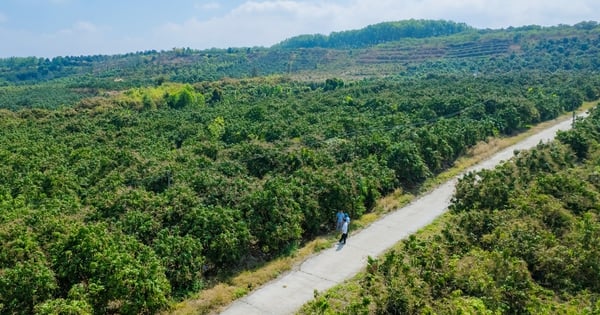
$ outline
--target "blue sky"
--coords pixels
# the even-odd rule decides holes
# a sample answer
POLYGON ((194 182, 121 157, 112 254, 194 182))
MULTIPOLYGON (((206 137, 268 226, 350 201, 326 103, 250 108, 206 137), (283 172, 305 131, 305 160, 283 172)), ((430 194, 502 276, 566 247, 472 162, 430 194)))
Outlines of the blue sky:
POLYGON ((176 47, 188 47, 196 49, 239 47, 268 46, 295 35, 321 33, 354 29, 381 22, 408 19, 442 19, 465 23, 480 28, 501 28, 533 24, 542 25, 573 24, 588 20, 600 21, 600 0, 321 0, 230 0, 226 1, 202 0, 0 0, 0 58, 15 56, 33 56, 42 57, 116 54, 148 50, 169 50, 176 47))

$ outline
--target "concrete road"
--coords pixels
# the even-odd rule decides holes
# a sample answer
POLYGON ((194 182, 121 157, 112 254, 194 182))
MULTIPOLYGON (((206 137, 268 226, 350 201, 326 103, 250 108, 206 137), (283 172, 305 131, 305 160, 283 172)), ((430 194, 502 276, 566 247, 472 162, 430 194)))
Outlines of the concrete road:
MULTIPOLYGON (((438 216, 446 211, 453 193, 457 178, 455 178, 416 200, 410 204, 387 215, 355 234, 350 231, 346 245, 335 244, 332 248, 322 251, 303 262, 299 267, 279 277, 231 304, 222 314, 237 314, 241 315, 260 314, 293 314, 304 304, 313 298, 314 290, 323 291, 352 277, 365 267, 368 256, 379 256, 399 241, 430 223, 438 216)), ((508 160, 514 155, 514 151, 526 149, 533 147, 541 141, 546 142, 552 139, 558 130, 566 130, 570 128, 572 121, 567 120, 540 132, 498 153, 489 159, 473 167, 467 171, 492 168, 504 160, 508 160)))

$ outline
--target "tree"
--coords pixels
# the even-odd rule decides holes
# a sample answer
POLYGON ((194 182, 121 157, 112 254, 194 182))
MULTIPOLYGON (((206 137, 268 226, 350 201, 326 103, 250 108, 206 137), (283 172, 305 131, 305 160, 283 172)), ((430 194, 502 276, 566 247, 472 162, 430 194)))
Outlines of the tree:
POLYGON ((246 202, 245 209, 246 215, 249 225, 253 227, 252 234, 257 239, 257 244, 262 252, 272 255, 278 254, 297 245, 301 239, 302 233, 301 224, 304 220, 301 208, 294 197, 292 185, 285 177, 275 177, 266 181, 262 189, 255 191, 246 202))
POLYGON ((134 239, 117 233, 110 233, 104 223, 78 227, 53 247, 53 266, 61 290, 67 291, 76 286, 82 286, 88 301, 95 310, 114 311, 124 314, 152 313, 164 309, 167 305, 171 289, 165 275, 165 271, 159 260, 151 249, 141 244, 134 239))
POLYGON ((559 101, 562 106, 564 110, 570 111, 574 110, 580 106, 581 106, 582 102, 583 102, 583 98, 582 94, 578 91, 574 89, 564 89, 564 90, 560 92, 560 101, 559 101))
POLYGON ((35 306, 52 297, 58 287, 52 270, 44 262, 28 261, 19 261, 13 267, 0 269, 0 312, 7 314, 32 313, 35 306))
POLYGON ((166 100, 169 107, 177 109, 181 109, 187 107, 195 108, 200 107, 204 105, 204 96, 200 93, 195 92, 192 86, 188 84, 181 86, 181 88, 173 92, 167 92, 165 95, 166 100))
POLYGON ((219 102, 223 100, 223 91, 220 89, 216 88, 212 90, 211 97, 209 101, 212 104, 219 102))
POLYGON ((330 91, 335 90, 344 86, 344 81, 338 78, 329 78, 325 80, 324 91, 330 91))
POLYGON ((223 117, 222 116, 218 116, 208 125, 208 129, 210 134, 211 135, 213 140, 219 140, 224 134, 226 129, 225 128, 225 121, 223 117))
POLYGON ((0 313, 12 314, 25 313, 32 313, 35 306, 52 297, 58 288, 57 282, 54 273, 34 235, 23 227, 15 227, 0 230, 0 279, 0 313))
POLYGON ((587 158, 592 141, 585 135, 586 131, 585 130, 577 129, 578 130, 564 131, 558 131, 556 137, 559 141, 571 147, 578 159, 582 160, 587 158))
POLYGON ((392 146, 386 158, 388 167, 395 171, 397 182, 408 187, 413 187, 422 182, 432 174, 418 152, 418 148, 413 142, 403 141, 392 146))
POLYGON ((172 290, 176 296, 182 296, 189 292, 195 292, 201 289, 203 284, 203 270, 204 260, 202 254, 203 247, 199 240, 188 235, 184 236, 173 235, 169 230, 162 230, 154 240, 153 248, 155 253, 160 257, 162 264, 165 269, 165 274, 171 285, 172 290))
MULTIPOLYGON (((191 257, 196 257, 193 259, 200 259, 201 255, 205 257, 207 267, 212 268, 224 269, 238 263, 241 258, 247 255, 252 238, 252 234, 249 228, 250 224, 242 217, 242 213, 238 210, 233 209, 220 206, 214 207, 198 206, 187 210, 183 216, 180 226, 183 234, 193 235, 195 239, 199 240, 202 248, 201 253, 196 249, 191 257)), ((191 243, 188 239, 187 243, 191 243)), ((190 248, 190 244, 186 245, 190 248)))

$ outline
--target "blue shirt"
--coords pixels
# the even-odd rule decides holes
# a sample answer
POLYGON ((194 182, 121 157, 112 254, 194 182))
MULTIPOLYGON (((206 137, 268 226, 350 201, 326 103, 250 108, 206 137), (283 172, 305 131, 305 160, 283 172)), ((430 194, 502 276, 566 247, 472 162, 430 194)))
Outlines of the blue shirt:
POLYGON ((337 220, 337 222, 342 222, 344 218, 344 213, 340 212, 338 212, 336 216, 337 220))

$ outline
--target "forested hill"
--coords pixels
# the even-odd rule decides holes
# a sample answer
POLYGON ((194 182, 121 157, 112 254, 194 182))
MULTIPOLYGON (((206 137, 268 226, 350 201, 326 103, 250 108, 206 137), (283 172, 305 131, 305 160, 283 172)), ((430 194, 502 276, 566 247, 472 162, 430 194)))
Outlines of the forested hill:
POLYGON ((306 35, 297 36, 286 40, 274 46, 274 48, 312 48, 316 47, 341 49, 354 48, 362 48, 409 38, 425 38, 429 37, 446 36, 475 29, 465 24, 448 21, 418 20, 406 20, 397 22, 388 22, 371 25, 359 30, 344 31, 331 33, 329 36, 320 34, 306 35))
POLYGON ((78 95, 89 96, 103 90, 119 90, 167 81, 189 83, 226 78, 245 78, 277 74, 306 79, 327 77, 360 78, 373 75, 387 75, 391 74, 418 75, 429 72, 430 62, 449 72, 465 72, 506 71, 524 67, 552 71, 568 68, 598 68, 599 40, 600 28, 596 22, 582 22, 572 26, 562 25, 551 27, 530 26, 497 30, 478 30, 463 24, 446 21, 409 20, 372 25, 360 30, 339 32, 328 35, 305 35, 289 39, 269 48, 255 47, 200 50, 177 48, 167 51, 145 51, 121 55, 61 56, 50 59, 33 57, 0 59, 0 107, 19 105, 23 107, 40 107, 37 96, 39 86, 27 90, 29 85, 45 82, 54 85, 49 93, 68 96, 63 100, 58 98, 42 107, 54 107, 61 102, 72 104, 78 95), (500 70, 493 61, 507 58, 513 61, 502 62, 503 66, 500 70), (492 67, 486 67, 487 61, 492 61, 492 67), (468 62, 469 67, 458 66, 468 62), (10 99, 14 94, 20 98, 10 99))

